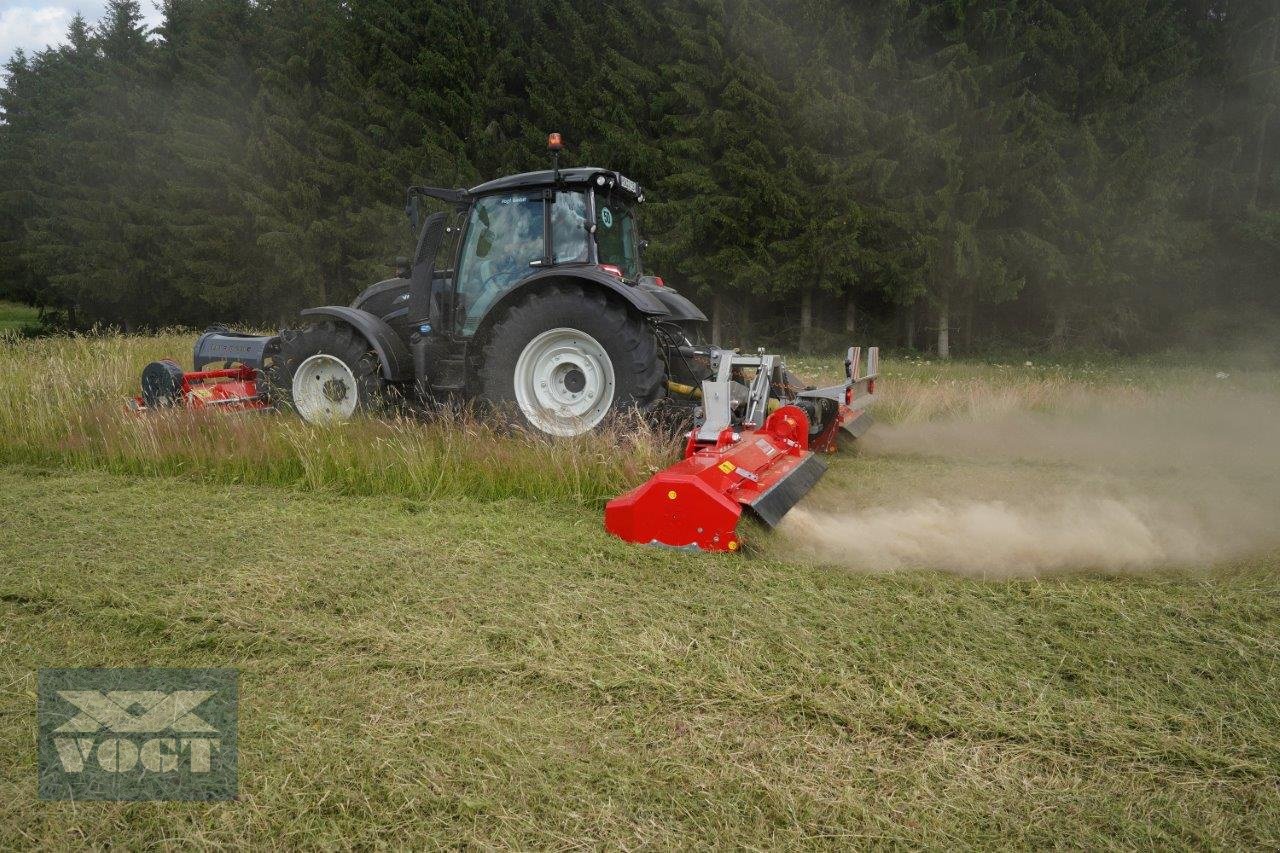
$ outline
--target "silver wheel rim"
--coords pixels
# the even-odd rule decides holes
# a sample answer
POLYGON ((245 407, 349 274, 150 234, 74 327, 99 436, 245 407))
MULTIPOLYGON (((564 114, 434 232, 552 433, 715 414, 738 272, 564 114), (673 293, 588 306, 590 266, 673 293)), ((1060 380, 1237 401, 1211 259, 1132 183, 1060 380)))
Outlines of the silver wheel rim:
POLYGON ((358 391, 355 378, 350 368, 339 358, 326 354, 318 354, 305 359, 295 372, 292 383, 292 394, 294 405, 301 417, 309 423, 321 423, 348 420, 354 413, 358 403, 358 391))
POLYGON ((591 336, 579 330, 568 328, 555 328, 539 334, 526 345, 517 360, 514 375, 514 393, 521 411, 534 427, 545 433, 558 436, 576 436, 591 430, 603 419, 613 404, 615 389, 615 376, 612 362, 604 348, 591 336))

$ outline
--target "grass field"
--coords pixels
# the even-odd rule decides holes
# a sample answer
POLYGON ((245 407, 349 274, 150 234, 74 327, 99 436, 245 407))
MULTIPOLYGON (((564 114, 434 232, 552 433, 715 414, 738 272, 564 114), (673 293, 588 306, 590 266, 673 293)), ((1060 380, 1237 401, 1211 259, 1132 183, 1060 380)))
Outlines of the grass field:
POLYGON ((39 315, 37 309, 26 305, 0 300, 0 333, 8 332, 16 332, 28 327, 34 327, 39 322, 39 315))
MULTIPOLYGON (((283 419, 133 421, 115 407, 147 359, 188 350, 188 336, 0 342, 0 613, 0 847, 492 846, 525 848, 874 845, 1275 848, 1280 838, 1280 548, 1243 524, 1230 532, 1244 547, 1211 549, 1203 561, 1146 559, 1101 573, 1107 542, 1031 579, 983 580, 984 544, 944 514, 942 532, 978 556, 954 566, 928 548, 902 555, 900 572, 851 571, 841 552, 798 548, 809 527, 758 533, 748 556, 709 556, 625 546, 600 529, 600 501, 661 463, 665 444, 650 434, 616 449, 605 439, 533 447, 470 422, 455 441, 438 424, 363 424, 320 432, 283 419), (46 666, 229 666, 240 669, 240 799, 220 804, 36 802, 34 760, 35 669, 46 666)), ((801 513, 839 512, 840 525, 874 536, 865 516, 959 498, 1051 514, 1055 491, 1121 497, 1181 492, 1187 473, 1166 456, 1149 465, 1140 451, 1161 448, 1159 430, 1102 423, 1121 451, 1101 459, 1077 454, 1079 432, 1042 433, 1058 452, 1027 456, 1016 440, 1105 411, 1132 412, 1193 401, 1273 401, 1280 386, 1275 374, 1126 364, 1055 366, 952 364, 886 362, 880 436, 859 455, 842 455, 801 513), (998 446, 960 455, 950 430, 1001 423, 998 446)), ((1267 470, 1274 460, 1226 422, 1198 455, 1223 464, 1246 498, 1274 517, 1270 476, 1237 474, 1225 445, 1267 470)), ((918 536, 910 514, 892 518, 894 536, 918 536)), ((809 375, 838 370, 833 360, 800 360, 809 375)), ((1220 507, 1220 485, 1190 469, 1220 507)), ((1071 527, 1071 540, 1099 539, 1088 527, 1071 527)), ((989 559, 1023 560, 1017 547, 989 559)))

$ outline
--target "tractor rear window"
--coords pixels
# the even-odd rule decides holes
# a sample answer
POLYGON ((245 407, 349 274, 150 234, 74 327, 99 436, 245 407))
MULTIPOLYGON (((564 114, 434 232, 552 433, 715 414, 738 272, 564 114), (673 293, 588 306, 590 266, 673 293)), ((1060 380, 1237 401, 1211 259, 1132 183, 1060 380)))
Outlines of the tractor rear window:
POLYGON ((556 193, 551 210, 554 259, 556 263, 585 262, 588 256, 588 232, 586 226, 586 198, 584 193, 560 191, 556 193))
POLYGON ((596 195, 596 235, 599 263, 618 265, 626 279, 633 280, 641 275, 638 232, 632 204, 617 195, 601 193, 596 195))

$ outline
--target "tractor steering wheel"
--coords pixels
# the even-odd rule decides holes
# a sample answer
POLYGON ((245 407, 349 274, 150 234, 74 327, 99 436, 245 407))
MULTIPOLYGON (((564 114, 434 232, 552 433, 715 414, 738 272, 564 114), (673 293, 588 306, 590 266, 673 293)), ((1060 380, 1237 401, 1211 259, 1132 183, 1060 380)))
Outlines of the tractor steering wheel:
POLYGON ((482 295, 487 294, 493 288, 500 292, 505 289, 518 276, 522 266, 513 256, 509 256, 504 263, 490 263, 491 272, 485 275, 482 270, 483 280, 478 294, 482 295))
POLYGON ((496 270, 485 275, 484 273, 479 287, 470 299, 470 313, 486 309, 498 296, 506 285, 509 275, 506 270, 496 270))

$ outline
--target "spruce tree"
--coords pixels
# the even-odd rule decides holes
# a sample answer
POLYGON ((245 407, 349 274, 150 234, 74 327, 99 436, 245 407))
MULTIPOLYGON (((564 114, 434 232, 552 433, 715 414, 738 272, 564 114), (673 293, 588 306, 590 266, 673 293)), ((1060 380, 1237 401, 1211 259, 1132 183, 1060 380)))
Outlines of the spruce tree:
POLYGON ((163 237, 156 256, 165 271, 165 285, 184 305, 176 319, 194 324, 211 317, 234 320, 262 317, 270 301, 269 287, 260 273, 267 263, 256 245, 255 224, 245 205, 245 195, 254 182, 248 165, 250 107, 257 91, 254 45, 255 10, 247 0, 166 0, 157 51, 156 87, 164 108, 160 155, 155 166, 162 180, 154 201, 163 212, 163 237))

